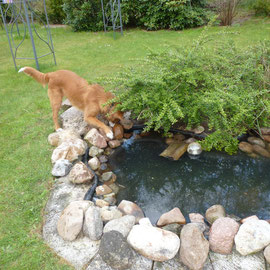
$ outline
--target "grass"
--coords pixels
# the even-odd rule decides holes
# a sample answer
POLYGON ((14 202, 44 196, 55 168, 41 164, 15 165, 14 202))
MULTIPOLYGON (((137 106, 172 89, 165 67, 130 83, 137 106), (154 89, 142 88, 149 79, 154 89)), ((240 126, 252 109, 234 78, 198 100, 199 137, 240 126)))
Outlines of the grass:
MULTIPOLYGON (((51 168, 50 158, 52 149, 47 142, 47 137, 53 130, 50 107, 46 92, 43 88, 30 78, 24 75, 15 72, 4 30, 0 30, 0 98, 1 102, 0 111, 0 205, 0 269, 72 269, 55 255, 50 250, 42 241, 41 233, 43 220, 42 212, 50 193, 51 188, 54 181, 50 174, 51 168)), ((87 32, 75 33, 68 28, 51 29, 56 53, 56 57, 58 65, 54 66, 52 57, 48 56, 40 60, 40 66, 43 73, 58 69, 71 69, 89 81, 94 83, 101 76, 110 76, 124 67, 138 63, 135 59, 144 57, 150 49, 155 50, 166 50, 171 47, 181 44, 189 44, 202 32, 201 28, 176 32, 172 31, 164 31, 148 32, 136 29, 124 31, 124 36, 117 35, 117 39, 113 40, 111 33, 91 33, 87 32)), ((255 18, 242 24, 225 29, 241 48, 251 45, 263 39, 270 38, 270 20, 265 18, 255 18)), ((212 27, 209 32, 215 38, 222 38, 220 33, 225 28, 212 27)), ((24 47, 19 50, 21 55, 31 55, 29 39, 27 39, 24 47)), ((19 67, 29 65, 34 67, 34 61, 20 60, 19 67)), ((37 49, 39 55, 46 51, 44 45, 38 44, 37 49)))

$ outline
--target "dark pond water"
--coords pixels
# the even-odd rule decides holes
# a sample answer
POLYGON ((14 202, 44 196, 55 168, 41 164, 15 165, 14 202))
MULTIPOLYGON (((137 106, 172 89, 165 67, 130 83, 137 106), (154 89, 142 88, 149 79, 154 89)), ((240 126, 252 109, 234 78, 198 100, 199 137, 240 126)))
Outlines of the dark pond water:
POLYGON ((252 159, 241 153, 237 155, 231 156, 217 152, 205 152, 197 159, 191 159, 187 153, 177 161, 172 161, 159 156, 166 146, 162 140, 156 139, 144 139, 140 140, 129 140, 111 156, 110 161, 111 166, 118 177, 118 182, 127 188, 121 189, 117 198, 119 203, 122 199, 130 200, 138 204, 154 224, 157 221, 161 214, 170 210, 174 207, 179 207, 184 215, 187 217, 188 213, 195 212, 204 214, 207 208, 215 204, 220 204, 224 206, 228 214, 233 214, 241 217, 256 214, 261 218, 270 219, 270 161, 266 159, 252 159))

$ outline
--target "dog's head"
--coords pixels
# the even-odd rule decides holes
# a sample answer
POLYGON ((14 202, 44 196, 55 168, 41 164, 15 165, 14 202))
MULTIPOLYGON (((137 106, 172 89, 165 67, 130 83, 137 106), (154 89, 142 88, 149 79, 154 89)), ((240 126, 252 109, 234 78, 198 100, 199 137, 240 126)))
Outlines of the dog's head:
POLYGON ((115 108, 117 104, 113 104, 109 110, 109 112, 107 118, 109 121, 115 123, 120 121, 124 119, 123 118, 124 113, 120 111, 119 110, 115 111, 115 108))

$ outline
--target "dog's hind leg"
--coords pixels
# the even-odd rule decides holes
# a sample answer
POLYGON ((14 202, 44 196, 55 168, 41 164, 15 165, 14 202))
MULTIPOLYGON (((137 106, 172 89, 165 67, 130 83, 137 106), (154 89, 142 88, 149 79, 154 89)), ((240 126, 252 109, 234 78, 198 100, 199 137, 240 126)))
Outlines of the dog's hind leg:
POLYGON ((109 139, 113 139, 113 133, 109 127, 99 120, 94 116, 89 115, 85 115, 84 117, 85 121, 91 125, 93 125, 97 127, 97 128, 101 128, 105 133, 106 135, 109 139))
POLYGON ((58 113, 61 107, 63 95, 61 89, 53 88, 49 88, 48 91, 48 95, 50 100, 51 108, 52 106, 53 119, 55 130, 57 131, 60 127, 58 120, 58 113))

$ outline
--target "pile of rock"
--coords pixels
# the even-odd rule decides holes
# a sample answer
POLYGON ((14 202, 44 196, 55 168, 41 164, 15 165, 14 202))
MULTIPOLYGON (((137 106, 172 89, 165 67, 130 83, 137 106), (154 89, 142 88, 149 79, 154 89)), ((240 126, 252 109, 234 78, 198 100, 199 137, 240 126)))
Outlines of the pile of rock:
POLYGON ((262 156, 263 157, 270 158, 270 128, 261 128, 261 138, 252 136, 248 137, 247 142, 240 142, 239 145, 239 149, 244 152, 248 154, 249 156, 254 157, 262 156))
MULTIPOLYGON (((62 116, 64 130, 49 135, 49 143, 55 147, 51 158, 53 165, 52 174, 58 177, 45 210, 45 223, 43 229, 43 236, 48 245, 77 269, 98 270, 128 269, 133 270, 161 270, 165 269, 176 270, 224 269, 269 270, 270 256, 270 223, 255 216, 241 220, 234 216, 228 216, 221 205, 215 205, 206 210, 205 217, 197 213, 190 213, 188 223, 179 208, 175 208, 161 216, 156 225, 152 225, 150 221, 135 203, 124 200, 117 206, 115 196, 120 187, 116 184, 116 175, 107 167, 108 155, 123 142, 123 137, 128 137, 121 125, 114 126, 114 140, 108 140, 101 131, 89 126, 83 122, 81 113, 70 107, 62 116), (81 160, 86 150, 90 146, 88 164, 101 180, 102 184, 96 188, 97 198, 92 202, 83 200, 85 192, 91 187, 94 175, 81 160), (68 113, 72 113, 71 119, 68 113)), ((192 155, 200 154, 202 148, 193 138, 188 139, 179 134, 167 139, 171 152, 170 157, 179 157, 187 150, 192 155)), ((266 151, 269 147, 270 130, 264 137, 263 145, 258 138, 249 140, 253 154, 258 152, 258 146, 266 151)))
MULTIPOLYGON (((113 130, 114 136, 113 140, 108 139, 105 135, 102 130, 98 130, 84 122, 82 112, 64 102, 62 108, 66 110, 60 117, 62 123, 63 129, 49 135, 48 140, 51 145, 56 147, 53 152, 51 159, 53 166, 52 175, 56 177, 63 177, 67 175, 71 183, 76 184, 87 185, 90 189, 94 176, 94 175, 81 160, 89 146, 89 150, 88 163, 92 170, 99 176, 99 180, 103 182, 103 185, 97 187, 96 192, 98 198, 96 204, 104 206, 112 205, 116 203, 115 196, 119 189, 118 185, 116 183, 116 175, 111 172, 108 166, 108 157, 114 149, 120 146, 124 139, 125 134, 123 126, 119 124, 114 125, 113 130)), ((123 122, 130 128, 132 126, 132 122, 127 119, 123 122)), ((101 120, 108 124, 101 116, 97 116, 101 120)))
POLYGON ((149 219, 144 217, 142 210, 135 203, 123 200, 118 207, 95 207, 93 202, 85 201, 73 201, 65 208, 57 222, 57 230, 59 234, 66 242, 79 241, 87 237, 98 245, 95 253, 91 255, 92 260, 86 270, 111 270, 116 269, 147 270, 154 269, 187 270, 234 269, 257 270, 266 270, 270 261, 270 223, 253 216, 242 220, 234 216, 226 215, 225 209, 220 205, 215 205, 206 210, 205 217, 197 213, 189 213, 190 222, 187 223, 179 208, 175 208, 161 216, 156 225, 152 225, 149 219))
POLYGON ((75 130, 69 129, 60 131, 49 135, 48 139, 50 144, 57 147, 53 151, 51 160, 53 164, 52 175, 58 177, 62 177, 67 175, 71 183, 88 185, 89 189, 91 187, 94 175, 80 159, 85 153, 88 146, 90 147, 89 152, 89 159, 88 164, 99 177, 99 179, 104 183, 96 188, 96 194, 100 199, 97 200, 97 204, 107 205, 116 203, 115 196, 119 189, 118 185, 116 183, 116 176, 109 168, 107 164, 108 160, 108 156, 112 153, 113 149, 121 145, 121 140, 106 140, 97 129, 93 128, 84 136, 84 140, 81 139, 79 134, 75 130))

